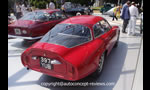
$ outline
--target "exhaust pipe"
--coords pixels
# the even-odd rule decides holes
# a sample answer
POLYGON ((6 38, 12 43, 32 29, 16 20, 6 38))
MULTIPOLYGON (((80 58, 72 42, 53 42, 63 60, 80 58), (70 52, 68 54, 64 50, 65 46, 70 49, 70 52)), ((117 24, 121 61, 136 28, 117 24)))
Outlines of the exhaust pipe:
POLYGON ((28 66, 26 69, 29 70, 28 66))

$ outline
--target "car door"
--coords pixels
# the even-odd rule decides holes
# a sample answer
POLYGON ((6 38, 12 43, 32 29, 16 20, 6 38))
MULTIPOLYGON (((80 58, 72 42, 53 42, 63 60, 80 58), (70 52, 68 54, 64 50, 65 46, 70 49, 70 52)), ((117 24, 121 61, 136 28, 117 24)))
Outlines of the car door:
POLYGON ((105 48, 104 49, 105 45, 105 40, 104 39, 106 36, 104 29, 102 28, 100 23, 98 21, 93 27, 93 37, 94 35, 93 45, 93 47, 94 45, 93 50, 97 50, 95 51, 95 55, 97 55, 103 52, 105 48))
POLYGON ((47 13, 43 12, 39 12, 41 13, 37 13, 37 14, 40 19, 41 20, 37 22, 39 23, 34 27, 35 29, 34 34, 33 32, 34 36, 38 36, 36 35, 40 36, 43 36, 44 35, 50 30, 58 23, 60 22, 56 19, 56 15, 52 13, 52 14, 47 13))
POLYGON ((109 23, 105 20, 101 20, 103 21, 100 21, 100 23, 103 29, 105 30, 106 34, 103 38, 105 39, 106 48, 108 51, 107 55, 108 54, 109 54, 114 45, 115 38, 116 32, 114 29, 113 30, 109 23))
POLYGON ((55 12, 53 13, 48 15, 48 20, 43 23, 43 27, 45 28, 45 32, 47 32, 53 28, 54 26, 60 22, 61 21, 57 19, 55 12))

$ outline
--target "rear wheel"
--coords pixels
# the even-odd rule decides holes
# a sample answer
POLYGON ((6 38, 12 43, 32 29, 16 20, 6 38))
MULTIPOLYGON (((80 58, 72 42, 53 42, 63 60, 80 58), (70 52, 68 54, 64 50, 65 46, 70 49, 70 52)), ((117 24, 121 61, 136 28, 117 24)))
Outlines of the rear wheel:
POLYGON ((115 42, 114 48, 118 47, 119 39, 120 34, 119 32, 117 39, 116 44, 115 42))
POLYGON ((99 77, 101 75, 103 68, 105 57, 105 53, 103 53, 99 59, 99 62, 98 67, 95 72, 94 72, 92 76, 97 77, 99 77))
POLYGON ((30 40, 24 39, 22 43, 23 46, 26 46, 31 45, 39 40, 30 40))

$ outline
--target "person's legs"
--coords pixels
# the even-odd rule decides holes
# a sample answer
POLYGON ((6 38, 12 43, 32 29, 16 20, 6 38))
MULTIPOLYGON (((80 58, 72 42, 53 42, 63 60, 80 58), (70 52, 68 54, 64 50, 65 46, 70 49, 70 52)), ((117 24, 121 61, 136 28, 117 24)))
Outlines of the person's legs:
POLYGON ((113 17, 112 21, 114 21, 114 18, 115 16, 113 12, 113 16, 112 19, 113 17))
POLYGON ((135 31, 136 21, 136 17, 133 17, 132 20, 132 34, 135 35, 135 31))
POLYGON ((130 18, 129 23, 129 28, 127 30, 129 31, 127 32, 129 36, 131 34, 132 24, 132 20, 130 18))
POLYGON ((16 14, 16 18, 19 19, 19 15, 17 11, 16 14))
POLYGON ((123 23, 123 27, 122 32, 125 33, 127 31, 125 31, 127 27, 129 20, 125 19, 124 19, 123 23))
POLYGON ((140 34, 142 34, 143 30, 143 20, 141 18, 140 27, 140 34))
POLYGON ((115 19, 118 20, 118 19, 115 14, 115 19))
POLYGON ((19 20, 22 16, 22 13, 20 12, 18 12, 18 18, 19 20))

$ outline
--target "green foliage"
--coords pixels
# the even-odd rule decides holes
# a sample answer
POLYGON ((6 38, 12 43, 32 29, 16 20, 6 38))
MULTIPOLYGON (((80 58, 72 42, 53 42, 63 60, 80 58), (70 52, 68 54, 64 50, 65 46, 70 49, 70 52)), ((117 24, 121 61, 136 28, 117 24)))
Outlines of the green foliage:
MULTIPOLYGON (((37 8, 41 9, 46 8, 46 4, 50 4, 49 3, 51 0, 29 0, 30 5, 35 6, 37 8)), ((78 4, 84 5, 88 5, 91 0, 65 0, 65 2, 80 3, 78 4)), ((56 8, 60 8, 61 4, 57 2, 61 0, 52 0, 55 4, 56 6, 56 8)))
POLYGON ((90 1, 91 3, 91 0, 66 0, 66 2, 78 3, 79 4, 84 5, 88 5, 90 1))
POLYGON ((44 9, 46 8, 46 4, 47 4, 51 1, 49 0, 29 0, 30 5, 34 6, 35 8, 44 9))

